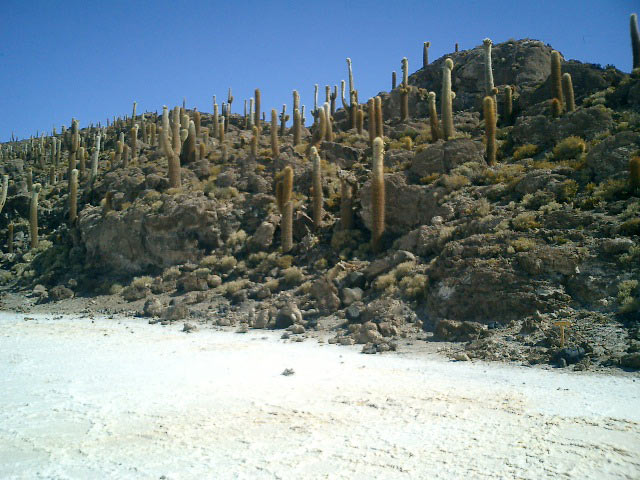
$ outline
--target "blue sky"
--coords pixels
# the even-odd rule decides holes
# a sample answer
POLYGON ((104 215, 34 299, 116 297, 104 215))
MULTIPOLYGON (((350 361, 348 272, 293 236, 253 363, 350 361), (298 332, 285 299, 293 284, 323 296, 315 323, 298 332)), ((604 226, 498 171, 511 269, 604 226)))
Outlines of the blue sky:
POLYGON ((353 59, 355 83, 362 100, 390 87, 391 70, 400 71, 400 59, 407 55, 411 73, 421 66, 422 41, 431 41, 430 58, 435 59, 453 50, 456 41, 462 50, 479 45, 486 36, 495 42, 530 37, 549 43, 567 58, 615 66, 628 73, 631 67, 629 16, 636 2, 624 0, 540 1, 470 1, 444 2, 408 0, 393 4, 389 1, 239 1, 83 1, 3 0, 0 21, 0 112, 0 141, 9 140, 12 130, 20 138, 69 123, 73 116, 79 119, 81 127, 131 112, 132 101, 138 101, 138 113, 180 104, 185 96, 188 107, 210 112, 212 94, 225 101, 228 86, 234 88, 233 112, 242 112, 243 100, 252 97, 255 88, 261 88, 263 110, 291 105, 291 90, 297 89, 308 108, 313 103, 313 85, 335 85, 347 77, 345 57, 353 59))

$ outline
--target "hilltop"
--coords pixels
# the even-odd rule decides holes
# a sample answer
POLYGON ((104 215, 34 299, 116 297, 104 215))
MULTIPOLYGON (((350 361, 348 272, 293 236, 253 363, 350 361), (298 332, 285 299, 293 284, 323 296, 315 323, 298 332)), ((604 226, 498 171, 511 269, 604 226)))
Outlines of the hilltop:
POLYGON ((581 370, 596 367, 640 368, 640 192, 631 159, 640 155, 640 74, 564 59, 542 41, 523 39, 492 45, 491 88, 487 89, 485 46, 453 53, 426 64, 390 91, 380 91, 378 111, 353 91, 327 97, 328 123, 321 104, 300 127, 298 144, 292 124, 294 108, 262 123, 247 115, 198 112, 182 107, 160 133, 163 114, 149 112, 102 126, 66 130, 53 136, 2 144, 2 173, 8 175, 7 200, 0 212, 0 238, 13 240, 3 248, 0 269, 6 307, 15 308, 25 294, 41 309, 85 308, 98 313, 136 312, 153 322, 202 322, 238 328, 282 328, 290 339, 300 339, 317 331, 330 332, 330 343, 361 344, 366 354, 394 350, 410 342, 439 342, 457 358, 518 361, 529 364, 551 363, 581 370), (454 62, 450 73, 453 132, 447 132, 446 81, 447 58, 454 62), (41 186, 37 201, 37 245, 33 245, 29 219, 36 183, 41 186), (565 82, 560 100, 552 66, 558 55, 562 74, 570 74, 571 92, 565 82), (383 120, 369 136, 370 111, 383 120), (168 166, 180 158, 179 186, 168 166), (383 234, 371 240, 383 207, 383 234), (383 132, 384 150, 379 153, 372 139, 383 132), (383 177, 372 167, 377 153, 383 162, 383 177), (77 196, 70 180, 77 159, 77 196), (487 94, 498 106, 487 110, 487 94), (98 152, 92 174, 90 152, 98 152))

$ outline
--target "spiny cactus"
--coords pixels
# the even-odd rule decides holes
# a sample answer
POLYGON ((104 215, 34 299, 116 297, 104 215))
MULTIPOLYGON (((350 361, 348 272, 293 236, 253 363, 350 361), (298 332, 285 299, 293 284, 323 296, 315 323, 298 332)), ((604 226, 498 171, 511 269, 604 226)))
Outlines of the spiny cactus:
POLYGON ((375 122, 376 128, 376 134, 375 136, 383 138, 384 136, 384 128, 382 106, 382 100, 380 96, 376 96, 374 99, 375 112, 376 116, 375 122))
MULTIPOLYGON (((179 154, 181 150, 182 146, 180 135, 180 126, 181 128, 180 119, 180 109, 177 105, 172 111, 171 122, 171 133, 172 145, 173 151, 179 154)), ((169 133, 167 130, 167 134, 169 133)))
POLYGON ((428 92, 429 123, 430 121, 431 140, 434 142, 440 138, 440 130, 439 123, 436 106, 436 96, 435 92, 428 92))
POLYGON ((212 133, 214 138, 218 138, 219 117, 219 110, 218 105, 215 101, 215 97, 214 95, 213 114, 213 129, 212 133))
POLYGON ((337 85, 334 85, 334 87, 333 91, 330 95, 330 103, 331 107, 330 111, 332 118, 335 114, 336 110, 337 88, 337 85))
POLYGON ((350 117, 351 113, 351 109, 346 101, 345 94, 345 81, 341 79, 340 87, 341 85, 341 100, 343 108, 349 117, 348 124, 351 125, 351 121, 350 117))
POLYGON ((130 156, 130 148, 127 144, 123 144, 123 167, 124 169, 128 168, 130 156))
POLYGON ((483 41, 484 58, 485 62, 484 74, 484 78, 485 96, 489 96, 493 94, 492 93, 494 86, 494 82, 492 68, 492 58, 491 60, 492 43, 491 39, 485 38, 483 41))
POLYGON ((0 193, 0 212, 2 212, 3 208, 6 203, 8 188, 9 176, 5 174, 5 175, 2 176, 2 185, 0 193))
POLYGON ((316 125, 318 121, 318 84, 314 84, 314 107, 312 113, 312 114, 314 118, 314 125, 316 125))
POLYGON ((397 82, 397 78, 396 71, 392 71, 392 77, 391 86, 391 90, 393 90, 396 88, 397 82))
POLYGON ((178 153, 173 148, 169 138, 169 133, 170 129, 169 120, 168 108, 163 105, 162 126, 160 133, 160 140, 164 153, 168 160, 168 168, 169 184, 170 188, 181 188, 181 183, 180 160, 178 153))
POLYGON ((276 109, 272 109, 271 112, 271 147, 273 160, 278 159, 280 152, 279 148, 278 135, 278 117, 276 109))
POLYGON ((291 250, 293 246, 293 230, 292 226, 293 222, 293 204, 291 200, 293 184, 293 170, 290 166, 286 166, 282 173, 281 196, 280 201, 282 204, 281 237, 282 251, 285 253, 291 250))
POLYGON ((30 229, 30 245, 32 249, 37 248, 38 244, 38 196, 42 186, 38 183, 34 184, 31 192, 30 209, 29 221, 30 229))
MULTIPOLYGON (((348 68, 349 90, 350 94, 350 99, 352 98, 351 96, 355 91, 353 76, 352 66, 352 62, 350 58, 346 58, 346 60, 348 68)), ((351 106, 353 106, 353 103, 351 103, 351 106)))
POLYGON ((406 122, 409 118, 409 101, 408 70, 408 60, 405 56, 402 60, 402 64, 403 80, 402 85, 400 89, 401 99, 401 121, 406 122))
POLYGON ((133 127, 135 123, 137 106, 137 102, 134 101, 133 104, 132 114, 131 123, 131 127, 133 127))
POLYGON ((504 92, 504 109, 503 113, 505 122, 508 124, 512 124, 513 110, 513 90, 511 86, 506 86, 504 92))
POLYGON ((341 178, 341 192, 340 215, 341 228, 344 230, 350 230, 353 226, 353 188, 346 178, 341 178))
POLYGON ((311 146, 317 147, 322 141, 325 138, 327 125, 324 109, 323 107, 322 109, 318 109, 318 122, 313 131, 311 142, 311 146))
POLYGON ((429 63, 429 61, 428 50, 430 46, 430 41, 429 43, 428 41, 423 43, 423 68, 427 66, 429 63))
POLYGON ((117 141, 116 142, 116 146, 114 160, 112 167, 116 166, 114 165, 119 165, 121 161, 123 150, 123 143, 119 140, 117 141))
POLYGON ((156 146, 156 139, 157 127, 155 123, 151 123, 150 126, 149 140, 151 146, 156 146))
POLYGON ((311 158, 313 167, 312 174, 312 206, 314 227, 316 231, 320 229, 323 215, 323 202, 322 181, 321 160, 315 147, 311 147, 311 158))
POLYGON ((193 121, 189 121, 186 140, 185 138, 180 157, 181 164, 185 164, 195 162, 196 158, 196 133, 195 124, 193 121))
POLYGON ((325 131, 325 140, 331 142, 334 140, 333 133, 333 129, 332 118, 330 112, 330 104, 326 101, 323 106, 325 117, 326 124, 325 131))
POLYGON ((218 126, 218 137, 220 144, 224 143, 225 139, 225 127, 224 129, 225 122, 225 118, 223 114, 220 118, 220 122, 218 126))
POLYGON ((77 217, 77 206, 78 184, 78 170, 74 169, 71 173, 69 181, 69 221, 70 225, 74 225, 76 221, 77 217))
POLYGON ((81 176, 85 175, 86 168, 85 153, 85 149, 82 145, 78 149, 77 155, 76 157, 78 161, 78 165, 77 165, 81 176))
POLYGON ((286 132, 286 123, 290 118, 290 117, 286 112, 286 104, 283 104, 282 111, 279 118, 280 118, 280 136, 285 136, 286 132))
POLYGON ((563 102, 563 97, 561 79, 561 57, 558 51, 555 50, 551 52, 551 86, 552 98, 558 99, 561 109, 563 102))
POLYGON ((453 122, 453 107, 452 103, 453 99, 453 93, 451 90, 451 74, 453 67, 453 61, 449 58, 447 58, 444 63, 443 70, 442 94, 441 101, 441 113, 443 128, 443 138, 446 140, 452 137, 454 129, 453 122))
POLYGON ((630 29, 632 48, 633 60, 632 69, 640 68, 640 36, 638 27, 638 23, 637 14, 634 13, 630 15, 630 29))
POLYGON ((255 89, 254 96, 255 100, 254 125, 257 127, 259 132, 261 131, 261 94, 260 89, 255 89))
POLYGON ((293 145, 296 146, 300 144, 301 132, 301 121, 300 114, 299 110, 295 107, 293 115, 293 145))
POLYGON ((94 150, 92 155, 91 164, 90 180, 93 181, 97 178, 98 170, 98 165, 99 157, 101 142, 101 135, 99 134, 96 136, 94 150))
POLYGON ((496 161, 496 128, 495 107, 493 98, 490 96, 486 96, 483 101, 483 114, 485 122, 486 153, 486 160, 488 165, 494 165, 496 161))
POLYGON ((381 251, 381 241, 385 226, 385 199, 384 166, 383 160, 384 152, 384 144, 382 138, 376 137, 373 143, 373 159, 371 185, 372 205, 372 248, 375 253, 381 251))
POLYGON ((25 180, 26 178, 27 189, 30 193, 32 191, 33 187, 33 174, 32 169, 33 168, 29 167, 26 169, 25 180))
POLYGON ((206 158, 207 154, 207 148, 205 143, 203 142, 202 141, 199 145, 198 152, 198 157, 199 159, 203 159, 206 158))
POLYGON ((636 190, 640 189, 640 156, 635 156, 630 159, 629 165, 629 177, 630 185, 633 190, 636 190))
MULTIPOLYGON (((258 146, 259 134, 258 130, 256 126, 252 126, 252 136, 250 140, 250 154, 253 159, 257 159, 258 146)), ((274 156, 275 160, 276 156, 274 156)))
POLYGON ((193 114, 193 121, 194 121, 196 137, 200 137, 201 133, 201 114, 199 111, 195 110, 193 114))
POLYGON ((557 98, 553 98, 551 102, 551 112, 553 117, 556 118, 560 116, 562 112, 562 107, 559 99, 557 98))
POLYGON ((372 98, 370 98, 367 103, 368 105, 368 128, 370 144, 373 145, 373 142, 376 136, 377 131, 376 124, 376 117, 375 100, 372 98))
POLYGON ((562 76, 563 91, 566 103, 566 112, 573 112, 575 109, 575 100, 573 87, 572 83, 572 79, 570 73, 564 73, 562 76))
POLYGON ((363 133, 364 119, 364 114, 363 110, 361 106, 358 106, 356 122, 357 126, 357 131, 358 135, 362 135, 363 133))

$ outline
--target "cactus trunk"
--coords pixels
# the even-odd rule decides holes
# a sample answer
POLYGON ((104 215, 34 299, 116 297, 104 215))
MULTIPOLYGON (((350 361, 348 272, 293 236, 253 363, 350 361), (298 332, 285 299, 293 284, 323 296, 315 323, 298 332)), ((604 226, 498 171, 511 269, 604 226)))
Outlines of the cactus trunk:
POLYGON ((385 194, 383 157, 384 153, 384 144, 382 138, 376 137, 373 143, 373 158, 371 186, 372 228, 372 250, 377 253, 381 250, 381 241, 385 226, 385 194))

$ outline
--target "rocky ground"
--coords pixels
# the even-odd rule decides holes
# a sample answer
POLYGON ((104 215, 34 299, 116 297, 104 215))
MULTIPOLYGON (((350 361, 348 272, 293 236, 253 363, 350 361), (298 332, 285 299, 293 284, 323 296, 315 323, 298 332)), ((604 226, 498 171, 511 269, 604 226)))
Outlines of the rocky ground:
MULTIPOLYGON (((482 359, 565 366, 575 369, 640 368, 640 195, 629 184, 629 159, 640 152, 640 76, 575 61, 562 62, 562 71, 572 74, 577 110, 553 118, 550 105, 550 46, 534 40, 519 40, 493 46, 493 71, 499 94, 498 163, 491 167, 485 162, 484 123, 478 110, 484 93, 482 48, 452 53, 455 137, 446 141, 431 139, 425 91, 440 92, 443 57, 410 76, 409 122, 400 122, 400 89, 380 93, 384 112, 386 216, 383 252, 373 253, 369 245, 372 212, 369 137, 349 128, 344 109, 333 114, 335 139, 320 143, 325 214, 321 228, 314 230, 310 215, 311 163, 306 155, 312 132, 304 128, 302 144, 294 146, 288 128, 280 138, 280 155, 271 154, 269 124, 265 125, 255 156, 249 152, 252 134, 241 116, 233 115, 223 143, 204 134, 197 139, 204 153, 182 163, 182 189, 168 189, 167 160, 156 141, 140 141, 140 156, 126 168, 112 161, 116 138, 127 130, 121 121, 105 129, 97 181, 81 180, 77 222, 69 226, 67 181, 48 184, 49 166, 29 154, 2 160, 2 170, 11 177, 8 199, 0 217, 0 235, 6 235, 9 222, 15 227, 14 252, 2 254, 3 309, 103 313, 131 313, 148 317, 150 322, 210 323, 239 329, 280 328, 292 341, 326 331, 332 344, 362 344, 364 353, 388 352, 419 342, 441 348, 460 360, 482 359), (286 165, 294 168, 294 249, 284 255, 280 250, 280 214, 273 195, 276 176, 286 165), (30 250, 28 224, 29 196, 25 172, 28 167, 44 187, 39 205, 40 246, 30 250), (340 227, 341 180, 354 186, 354 223, 348 231, 340 227), (515 91, 513 118, 503 115, 502 93, 509 84, 515 91)), ((212 131, 212 115, 202 113, 202 128, 212 131)), ((94 127, 81 131, 87 140, 98 130, 94 127)), ((66 175, 64 150, 59 176, 66 175)), ((156 115, 149 113, 146 122, 160 122, 156 115)))

